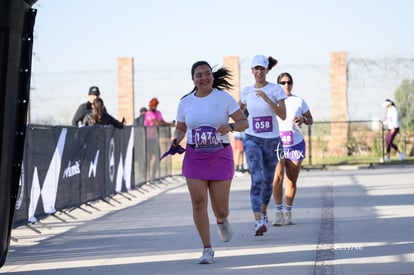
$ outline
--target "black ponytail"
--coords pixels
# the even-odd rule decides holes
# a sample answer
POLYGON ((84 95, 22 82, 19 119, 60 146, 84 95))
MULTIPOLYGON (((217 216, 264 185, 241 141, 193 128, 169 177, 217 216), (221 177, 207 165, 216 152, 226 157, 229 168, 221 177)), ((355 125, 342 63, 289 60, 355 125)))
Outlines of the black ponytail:
POLYGON ((274 58, 271 56, 269 56, 268 59, 269 64, 267 68, 268 71, 270 71, 273 67, 277 65, 278 61, 274 58))
POLYGON ((216 89, 225 90, 230 89, 234 86, 228 81, 232 79, 232 76, 229 70, 228 69, 223 67, 214 72, 213 73, 214 80, 213 84, 213 88, 218 88, 216 89))

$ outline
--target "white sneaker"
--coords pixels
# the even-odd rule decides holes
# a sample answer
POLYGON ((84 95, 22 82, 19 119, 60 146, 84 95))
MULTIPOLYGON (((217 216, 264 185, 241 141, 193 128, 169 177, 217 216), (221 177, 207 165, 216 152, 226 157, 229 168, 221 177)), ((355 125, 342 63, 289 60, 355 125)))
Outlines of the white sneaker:
POLYGON ((222 241, 224 242, 228 242, 231 240, 233 233, 232 227, 231 226, 228 221, 228 219, 227 219, 222 223, 224 224, 217 224, 218 226, 219 231, 219 235, 222 241))
POLYGON ((263 224, 267 225, 265 226, 267 227, 269 223, 268 217, 267 214, 263 214, 263 212, 261 216, 263 224))
POLYGON ((384 162, 390 162, 390 158, 386 156, 384 158, 384 162))
POLYGON ((202 254, 202 255, 199 260, 199 264, 212 264, 214 261, 214 252, 212 248, 204 248, 202 254))
POLYGON ((266 226, 263 222, 262 220, 258 220, 257 222, 256 220, 255 227, 255 236, 263 236, 263 234, 267 231, 267 227, 266 226))
POLYGON ((405 156, 405 155, 403 152, 399 154, 399 161, 400 161, 404 160, 405 156))
POLYGON ((272 223, 272 226, 281 226, 285 224, 284 219, 283 213, 279 211, 275 213, 275 219, 272 223))
POLYGON ((288 211, 283 213, 284 217, 284 221, 285 219, 284 223, 287 225, 292 225, 295 223, 292 220, 292 212, 288 211))

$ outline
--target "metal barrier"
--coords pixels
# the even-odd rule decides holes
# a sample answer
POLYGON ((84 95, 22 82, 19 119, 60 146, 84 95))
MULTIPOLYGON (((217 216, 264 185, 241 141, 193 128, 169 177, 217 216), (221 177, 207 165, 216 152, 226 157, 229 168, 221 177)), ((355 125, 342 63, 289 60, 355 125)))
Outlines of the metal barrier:
POLYGON ((337 121, 315 122, 310 126, 302 127, 303 132, 307 146, 307 160, 304 161, 303 165, 316 166, 336 165, 345 164, 369 164, 382 163, 384 160, 385 145, 384 147, 384 126, 382 121, 368 120, 359 120, 357 121, 337 121))
POLYGON ((103 200, 116 194, 120 194, 141 186, 167 177, 172 176, 172 158, 168 157, 159 162, 161 152, 167 151, 170 145, 172 127, 139 127, 127 126, 121 129, 106 126, 76 127, 53 126, 47 125, 29 125, 27 131, 20 185, 14 218, 13 227, 28 223, 33 223, 46 216, 71 208, 75 208, 92 201, 103 200))
POLYGON ((135 126, 134 156, 135 183, 138 185, 155 180, 161 179, 172 175, 172 162, 171 158, 164 158, 161 163, 159 160, 162 153, 168 150, 172 137, 172 127, 149 127, 135 126))

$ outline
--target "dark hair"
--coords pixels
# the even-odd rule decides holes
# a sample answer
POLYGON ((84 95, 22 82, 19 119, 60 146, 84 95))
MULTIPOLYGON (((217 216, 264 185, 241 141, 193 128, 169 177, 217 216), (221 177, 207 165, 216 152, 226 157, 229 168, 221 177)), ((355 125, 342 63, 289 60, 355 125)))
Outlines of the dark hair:
POLYGON ((92 114, 91 116, 94 122, 97 123, 101 121, 105 107, 104 108, 104 103, 102 99, 100 98, 96 98, 93 102, 94 109, 92 110, 92 114))
POLYGON ((269 64, 267 70, 270 71, 278 62, 276 59, 271 56, 269 56, 268 59, 269 64))
MULTIPOLYGON (((216 88, 222 90, 229 89, 233 87, 233 85, 227 80, 230 80, 232 76, 230 72, 231 71, 226 68, 222 67, 215 71, 213 71, 213 69, 209 64, 208 62, 204 61, 197 61, 192 65, 191 70, 191 77, 193 80, 194 73, 197 67, 200 66, 205 65, 209 67, 212 72, 214 80, 213 83, 213 88, 216 88)), ((182 97, 184 97, 196 91, 197 87, 195 86, 190 93, 189 93, 182 97)))
POLYGON ((384 101, 390 102, 392 106, 396 106, 394 102, 394 101, 391 100, 391 99, 387 99, 384 101))
POLYGON ((291 75, 287 72, 284 72, 280 74, 279 75, 277 79, 277 83, 280 84, 282 78, 286 76, 289 77, 289 78, 293 85, 293 79, 291 75))

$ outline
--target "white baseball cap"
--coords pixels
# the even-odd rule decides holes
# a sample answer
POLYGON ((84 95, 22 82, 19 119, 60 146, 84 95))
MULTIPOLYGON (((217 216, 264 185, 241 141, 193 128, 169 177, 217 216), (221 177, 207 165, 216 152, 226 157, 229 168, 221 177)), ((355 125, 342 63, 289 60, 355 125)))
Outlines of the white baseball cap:
POLYGON ((252 68, 259 66, 264 68, 267 69, 269 65, 269 62, 268 57, 267 57, 263 55, 257 55, 253 58, 252 62, 251 67, 252 68))
POLYGON ((382 104, 383 107, 387 107, 388 105, 392 105, 393 104, 392 100, 388 99, 386 99, 382 104))

